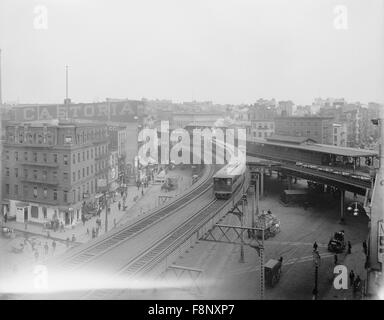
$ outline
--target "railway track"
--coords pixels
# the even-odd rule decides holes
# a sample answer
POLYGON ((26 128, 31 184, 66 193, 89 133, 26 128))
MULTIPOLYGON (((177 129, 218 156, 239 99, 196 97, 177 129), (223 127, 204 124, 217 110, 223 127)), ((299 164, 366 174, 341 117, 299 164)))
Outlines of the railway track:
POLYGON ((211 185, 211 179, 216 169, 216 166, 209 166, 195 187, 184 195, 168 204, 167 204, 155 211, 130 225, 121 227, 117 230, 104 236, 91 244, 58 262, 56 264, 59 271, 68 271, 73 270, 90 262, 94 259, 99 256, 140 233, 149 228, 153 225, 168 217, 181 208, 187 205, 197 197, 207 191, 211 185))
MULTIPOLYGON (((241 193, 244 183, 243 183, 236 193, 236 194, 226 201, 214 199, 178 227, 165 235, 156 244, 140 255, 134 258, 118 271, 116 276, 131 279, 142 276, 148 273, 186 241, 200 228, 208 221, 219 212, 230 202, 232 202, 233 198, 241 193)), ((82 299, 95 299, 95 300, 112 298, 111 296, 115 297, 123 294, 126 290, 120 290, 116 292, 115 290, 106 289, 93 291, 85 295, 82 299)))

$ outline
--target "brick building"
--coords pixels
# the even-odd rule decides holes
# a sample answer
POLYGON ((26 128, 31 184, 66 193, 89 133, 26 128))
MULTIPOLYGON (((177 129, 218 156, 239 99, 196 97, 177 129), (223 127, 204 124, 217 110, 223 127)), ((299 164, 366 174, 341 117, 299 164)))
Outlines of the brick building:
POLYGON ((315 116, 313 117, 275 117, 275 134, 280 135, 301 137, 305 137, 315 141, 322 144, 333 144, 333 117, 319 117, 315 116))
POLYGON ((81 220, 81 208, 83 202, 93 198, 97 192, 97 176, 102 176, 106 174, 108 149, 107 126, 103 124, 84 122, 49 120, 50 121, 15 122, 9 123, 5 129, 5 139, 3 147, 2 164, 2 190, 3 208, 10 218, 15 217, 17 221, 23 222, 27 221, 41 223, 57 220, 69 226, 81 220))

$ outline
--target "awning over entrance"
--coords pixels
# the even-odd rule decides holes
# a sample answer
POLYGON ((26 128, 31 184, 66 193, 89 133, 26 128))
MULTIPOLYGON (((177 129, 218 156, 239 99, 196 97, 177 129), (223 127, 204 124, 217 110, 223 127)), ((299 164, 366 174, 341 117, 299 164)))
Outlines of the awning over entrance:
POLYGON ((29 207, 29 203, 21 202, 17 202, 16 201, 15 206, 21 208, 29 207))

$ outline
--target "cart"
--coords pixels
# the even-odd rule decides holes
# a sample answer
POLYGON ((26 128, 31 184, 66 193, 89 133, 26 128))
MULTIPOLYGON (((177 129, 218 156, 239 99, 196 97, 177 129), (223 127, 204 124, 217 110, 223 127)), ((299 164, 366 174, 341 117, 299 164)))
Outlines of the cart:
POLYGON ((270 259, 264 266, 265 280, 266 285, 270 287, 274 287, 279 280, 281 275, 281 268, 282 264, 281 260, 270 259))

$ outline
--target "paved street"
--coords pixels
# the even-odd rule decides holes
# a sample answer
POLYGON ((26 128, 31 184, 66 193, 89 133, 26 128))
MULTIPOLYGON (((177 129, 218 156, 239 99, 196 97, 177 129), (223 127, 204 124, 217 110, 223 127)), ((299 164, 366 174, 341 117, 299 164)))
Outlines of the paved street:
MULTIPOLYGON (((312 255, 313 243, 317 241, 321 258, 321 263, 319 269, 319 299, 337 299, 352 298, 352 288, 345 292, 332 290, 334 255, 327 251, 327 245, 332 233, 341 229, 345 230, 346 240, 352 242, 352 255, 338 254, 338 262, 350 268, 364 280, 364 255, 362 245, 368 231, 367 227, 368 219, 364 216, 346 216, 346 225, 339 225, 338 202, 328 198, 322 204, 305 210, 301 207, 284 207, 278 202, 279 192, 281 188, 275 177, 266 181, 267 196, 260 201, 260 209, 265 210, 269 209, 281 220, 281 232, 265 242, 265 262, 272 258, 276 259, 283 257, 282 277, 277 285, 273 288, 266 288, 265 299, 312 299, 312 291, 314 287, 314 268, 312 255)), ((205 299, 259 299, 259 287, 260 261, 255 250, 245 245, 245 263, 239 263, 240 253, 240 246, 228 244, 199 241, 193 248, 174 264, 204 270, 203 284, 207 284, 210 280, 214 279, 211 285, 204 288, 200 294, 196 291, 188 294, 205 299)), ((234 215, 230 215, 221 223, 226 224, 239 225, 238 219, 234 215)), ((304 181, 300 181, 297 187, 304 186, 304 181)))

